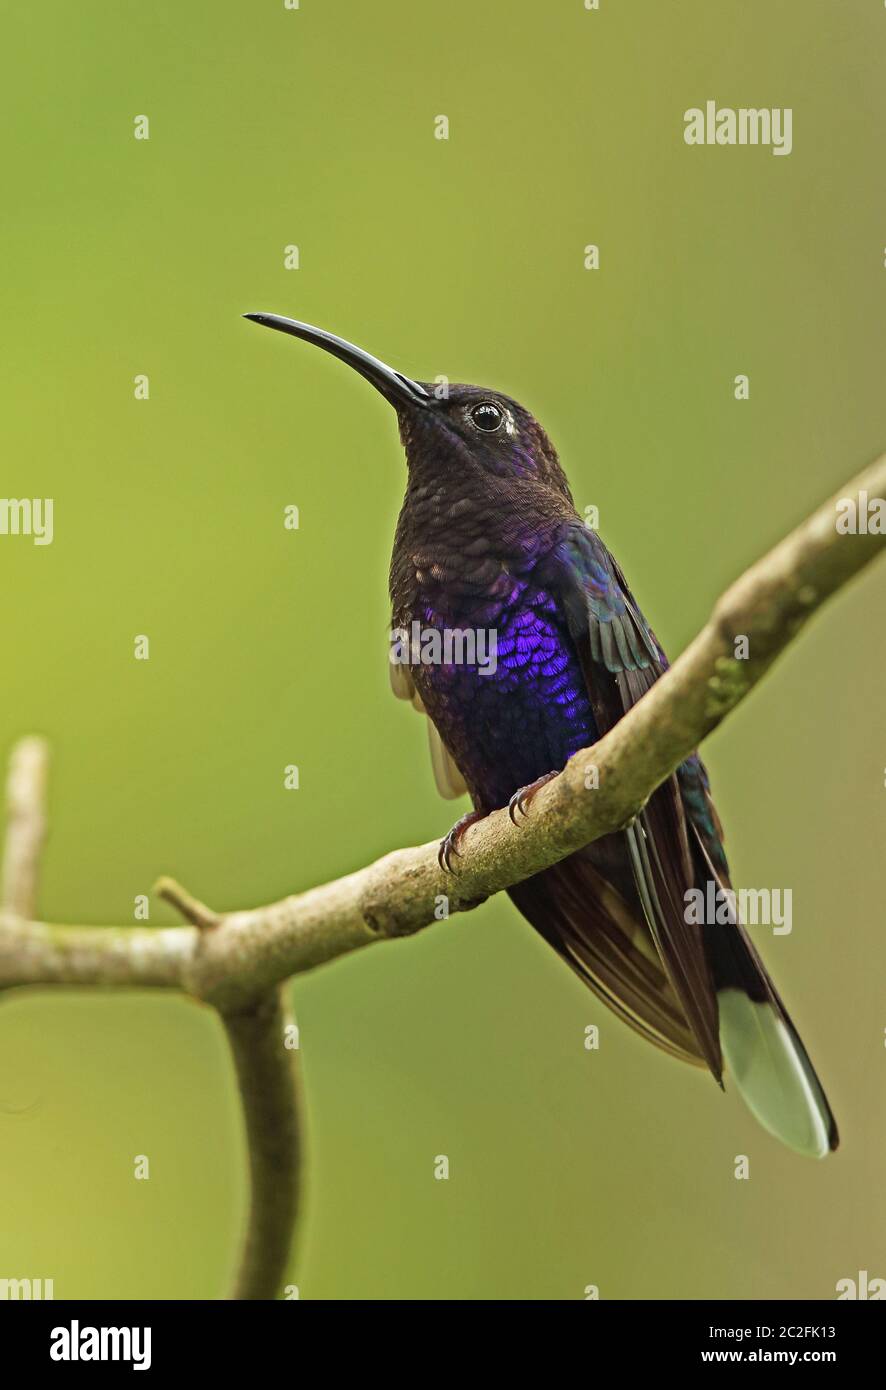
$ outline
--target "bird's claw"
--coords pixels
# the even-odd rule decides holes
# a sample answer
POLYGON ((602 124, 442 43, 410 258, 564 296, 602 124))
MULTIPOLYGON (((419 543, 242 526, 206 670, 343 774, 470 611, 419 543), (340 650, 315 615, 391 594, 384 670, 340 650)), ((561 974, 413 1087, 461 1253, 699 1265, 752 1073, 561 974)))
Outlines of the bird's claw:
POLYGON ((454 869, 451 861, 452 855, 460 856, 458 846, 464 834, 470 825, 483 818, 484 813, 476 810, 465 814, 459 819, 440 843, 438 850, 438 863, 443 872, 454 873, 454 869))
POLYGON ((508 811, 509 817, 514 825, 518 824, 517 815, 521 814, 525 817, 528 813, 528 806, 538 791, 551 780, 558 775, 558 771, 551 771, 530 784, 518 789, 511 798, 508 804, 508 811))

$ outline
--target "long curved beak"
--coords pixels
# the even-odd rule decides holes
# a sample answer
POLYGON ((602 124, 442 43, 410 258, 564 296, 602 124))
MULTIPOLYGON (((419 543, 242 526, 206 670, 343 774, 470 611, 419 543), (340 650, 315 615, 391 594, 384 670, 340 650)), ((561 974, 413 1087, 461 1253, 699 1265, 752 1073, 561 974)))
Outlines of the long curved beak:
POLYGON ((396 371, 380 360, 351 343, 322 329, 278 315, 265 313, 247 313, 243 317, 259 324, 298 337, 323 349, 352 367, 372 384, 395 408, 400 405, 425 406, 433 404, 435 398, 419 383, 396 371))

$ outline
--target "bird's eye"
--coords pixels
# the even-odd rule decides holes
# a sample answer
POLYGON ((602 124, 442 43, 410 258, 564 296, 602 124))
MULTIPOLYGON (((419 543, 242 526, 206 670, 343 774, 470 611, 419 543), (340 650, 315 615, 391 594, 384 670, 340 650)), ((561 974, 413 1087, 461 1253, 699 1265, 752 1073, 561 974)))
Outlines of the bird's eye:
POLYGON ((499 429, 504 419, 503 411, 495 404, 487 401, 475 405, 470 412, 470 419, 477 428, 485 432, 494 432, 499 429))

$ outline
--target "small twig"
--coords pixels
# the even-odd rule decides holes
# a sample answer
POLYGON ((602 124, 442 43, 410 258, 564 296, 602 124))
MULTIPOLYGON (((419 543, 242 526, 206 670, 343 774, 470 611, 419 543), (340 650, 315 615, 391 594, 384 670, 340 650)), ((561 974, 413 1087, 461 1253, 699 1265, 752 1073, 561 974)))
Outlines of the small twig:
POLYGON ((161 876, 154 885, 154 894, 174 906, 185 919, 202 930, 209 930, 218 926, 221 920, 220 915, 211 910, 207 905, 192 895, 174 879, 168 876, 161 876))
POLYGON ((297 1069, 297 1036, 293 1020, 285 1005, 281 989, 275 989, 247 1012, 222 1015, 236 1069, 244 1112, 250 1165, 250 1205, 246 1237, 232 1298, 240 1300, 276 1299, 281 1296, 295 1228, 301 1187, 303 1145, 300 1136, 300 1090, 297 1069))
POLYGON ((2 869, 2 911, 23 920, 36 917, 40 858, 46 832, 46 793, 49 753, 48 745, 44 739, 32 736, 20 740, 11 751, 6 788, 6 830, 2 869))

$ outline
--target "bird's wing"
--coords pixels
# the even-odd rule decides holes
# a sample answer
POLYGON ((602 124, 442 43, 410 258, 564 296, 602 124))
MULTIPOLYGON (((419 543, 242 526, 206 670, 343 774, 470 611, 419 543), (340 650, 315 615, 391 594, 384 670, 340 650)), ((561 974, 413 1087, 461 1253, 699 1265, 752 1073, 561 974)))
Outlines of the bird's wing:
POLYGON ((615 886, 601 858, 606 841, 598 841, 509 889, 508 894, 521 912, 603 1002, 642 1036, 672 1056, 696 1065, 705 1064, 682 1007, 659 958, 644 919, 615 886))
MULTIPOLYGON (((594 531, 578 523, 565 526, 542 567, 541 581, 558 596, 581 662, 598 731, 604 734, 642 697, 667 666, 666 658, 609 553, 594 531)), ((678 779, 674 775, 655 792, 631 828, 624 832, 636 887, 647 924, 666 975, 684 1013, 697 1048, 718 1081, 722 1073, 716 989, 700 926, 685 921, 686 891, 697 885, 693 853, 695 833, 688 820, 678 779)))
MULTIPOLYGON (((456 799, 467 792, 467 788, 459 770, 444 744, 432 720, 426 716, 431 762, 437 788, 444 799, 456 799)), ((419 713, 426 715, 424 705, 415 687, 409 665, 391 662, 389 666, 391 686, 396 697, 409 702, 419 713)))
MULTIPOLYGON (((670 982, 684 1010, 698 1048, 719 1081, 723 1057, 745 1101, 765 1128, 797 1151, 819 1158, 838 1145, 837 1127, 824 1092, 802 1042, 762 962, 728 899, 729 920, 704 927, 685 921, 686 890, 730 889, 728 867, 704 766, 695 753, 653 795, 633 826, 625 832, 636 886, 653 939, 670 982)), ((667 668, 666 658, 637 605, 618 566, 596 535, 578 523, 568 526, 550 554, 548 579, 564 604, 568 625, 582 661, 594 713, 601 733, 614 725, 667 668)))

